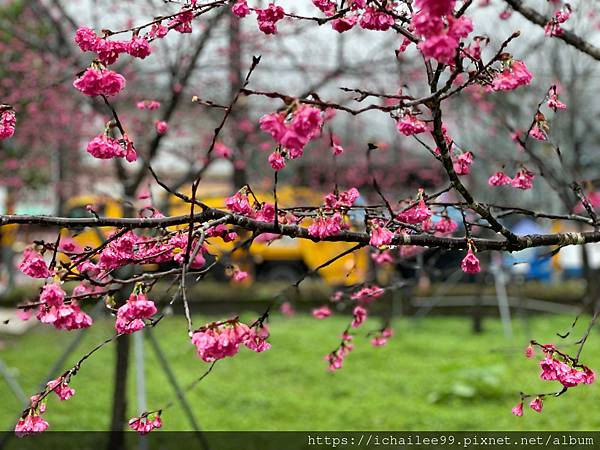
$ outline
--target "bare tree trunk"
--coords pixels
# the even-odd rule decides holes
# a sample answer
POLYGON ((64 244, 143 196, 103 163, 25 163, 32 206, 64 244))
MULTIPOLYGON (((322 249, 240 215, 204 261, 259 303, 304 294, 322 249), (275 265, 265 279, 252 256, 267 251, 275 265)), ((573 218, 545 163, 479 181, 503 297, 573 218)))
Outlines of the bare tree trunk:
MULTIPOLYGON (((127 384, 130 354, 130 335, 123 335, 116 340, 115 353, 115 365, 113 395, 112 413, 110 429, 110 433, 107 450, 125 450, 125 434, 124 429, 127 422, 127 384)), ((119 291, 118 296, 117 305, 120 306, 126 302, 131 289, 124 285, 119 291)), ((127 278, 133 275, 133 268, 127 265, 118 271, 120 277, 127 278)), ((123 217, 132 217, 134 212, 132 207, 123 205, 123 217)), ((126 197, 132 197, 131 192, 126 191, 126 197)))
POLYGON ((125 436, 124 427, 127 417, 127 380, 129 364, 130 340, 128 335, 124 335, 117 339, 115 352, 116 360, 113 395, 112 416, 110 428, 110 435, 107 450, 125 450, 125 436))
POLYGON ((55 168, 54 181, 56 199, 55 212, 58 216, 66 216, 66 194, 65 183, 67 171, 66 164, 67 166, 66 155, 60 148, 55 152, 54 163, 55 168))

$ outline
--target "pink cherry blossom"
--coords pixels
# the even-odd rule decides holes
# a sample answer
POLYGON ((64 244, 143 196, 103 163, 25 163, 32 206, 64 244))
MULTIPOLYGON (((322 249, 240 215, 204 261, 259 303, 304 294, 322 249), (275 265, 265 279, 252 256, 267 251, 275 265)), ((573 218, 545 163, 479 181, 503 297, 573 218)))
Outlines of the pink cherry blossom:
POLYGON ((65 330, 73 330, 87 328, 92 325, 92 321, 91 317, 82 311, 75 300, 71 300, 71 304, 61 304, 58 306, 53 306, 45 304, 40 305, 38 313, 35 317, 43 323, 52 324, 55 328, 65 330))
POLYGON ((354 187, 346 191, 341 191, 337 193, 330 193, 325 196, 324 201, 325 205, 329 208, 333 209, 348 208, 352 207, 356 201, 360 196, 360 192, 354 187))
POLYGON ((277 31, 276 23, 280 20, 284 18, 285 13, 283 8, 281 6, 277 6, 272 3, 265 9, 257 9, 257 18, 259 30, 266 34, 275 34, 277 31))
POLYGON ((355 26, 358 21, 358 15, 352 15, 334 19, 331 23, 332 28, 339 33, 342 33, 351 29, 355 26))
POLYGON ((432 212, 427 206, 424 201, 425 200, 420 200, 418 203, 405 210, 398 214, 397 218, 399 221, 411 224, 418 224, 423 222, 427 220, 432 216, 432 212))
POLYGON ((230 197, 226 198, 226 207, 231 211, 235 213, 246 215, 252 215, 254 211, 249 202, 247 196, 238 191, 237 193, 230 197))
POLYGON ((280 143, 283 137, 287 130, 285 124, 285 118, 283 114, 279 113, 273 113, 262 116, 259 122, 260 129, 270 134, 274 140, 280 143))
POLYGON ((389 339, 393 336, 393 331, 391 328, 387 327, 386 328, 380 331, 371 341, 371 345, 375 347, 379 347, 383 346, 387 344, 389 339))
POLYGON ((464 152, 454 161, 453 165, 455 172, 459 175, 468 175, 471 169, 471 165, 473 161, 473 156, 472 152, 464 152))
POLYGON ((509 65, 492 80, 492 89, 496 91, 502 91, 513 90, 521 86, 528 85, 532 79, 532 75, 522 61, 514 60, 509 65))
POLYGON ((230 159, 233 155, 233 150, 229 147, 221 142, 217 142, 214 146, 214 152, 218 157, 230 159))
POLYGON ((144 110, 154 110, 159 109, 161 105, 159 101, 153 100, 144 100, 136 103, 136 107, 139 109, 144 110))
POLYGON ((0 140, 8 139, 14 135, 16 124, 16 112, 12 109, 1 111, 0 116, 0 140))
POLYGON ((272 345, 265 340, 269 337, 269 331, 266 325, 262 325, 257 327, 249 328, 248 332, 245 337, 243 342, 246 347, 251 350, 255 352, 260 353, 270 349, 272 345))
POLYGON ((354 308, 353 313, 353 319, 351 323, 352 328, 357 328, 361 326, 366 320, 368 316, 367 311, 364 307, 363 307, 359 305, 354 308))
POLYGON ((282 170, 286 165, 285 159, 281 154, 281 153, 276 151, 276 152, 271 153, 268 158, 268 161, 272 168, 276 171, 282 170))
POLYGON ((48 267, 41 254, 30 248, 26 248, 24 252, 22 261, 19 263, 18 268, 25 274, 33 278, 48 278, 51 274, 48 267))
POLYGON ((88 68, 81 76, 74 81, 73 86, 88 96, 99 96, 97 95, 114 96, 124 89, 126 82, 123 76, 111 70, 107 69, 88 68))
POLYGON ((117 157, 123 157, 126 155, 126 151, 117 139, 102 134, 97 136, 88 143, 86 150, 92 156, 99 159, 109 159, 117 157))
POLYGON ((335 141, 332 145, 332 152, 334 156, 338 156, 340 155, 344 152, 344 148, 338 143, 335 143, 335 141))
POLYGON ((365 9, 360 19, 360 26, 365 29, 371 30, 384 31, 388 30, 390 27, 394 25, 395 21, 393 17, 385 12, 379 10, 371 6, 365 7, 365 9))
POLYGON ((285 315, 289 317, 291 317, 295 315, 295 310, 290 302, 285 302, 281 304, 280 308, 280 312, 285 315))
POLYGON ((567 108, 566 104, 565 104, 559 100, 558 101, 558 96, 554 93, 549 96, 549 97, 547 101, 547 106, 555 111, 560 110, 564 110, 567 108))
POLYGON ((572 12, 569 4, 567 4, 561 9, 556 11, 552 17, 544 27, 544 31, 546 35, 552 37, 561 36, 564 32, 563 27, 562 29, 561 24, 567 21, 570 17, 572 12))
POLYGON ((235 16, 242 18, 246 16, 250 13, 250 10, 246 1, 247 0, 238 0, 232 7, 232 11, 235 16))
POLYGON ((397 123, 396 128, 397 126, 398 131, 406 136, 416 135, 425 132, 427 129, 427 125, 416 117, 412 115, 408 114, 402 117, 397 123))
POLYGON ((535 352, 533 347, 531 346, 533 345, 529 345, 526 349, 525 351, 525 355, 527 358, 531 358, 534 356, 535 352))
POLYGON ((584 384, 591 384, 595 382, 596 376, 594 371, 587 367, 584 367, 584 384))
POLYGON ((512 183, 512 179, 503 172, 501 171, 496 172, 496 173, 489 177, 488 181, 488 185, 497 187, 499 186, 508 185, 512 183))
POLYGON ((96 51, 97 45, 98 40, 100 39, 92 29, 85 27, 79 27, 75 34, 75 41, 78 45, 82 51, 96 51))
POLYGON ((332 16, 335 13, 336 9, 336 4, 334 1, 330 0, 312 0, 313 4, 320 10, 328 16, 332 16))
POLYGON ((541 412, 543 407, 543 403, 542 399, 538 397, 529 404, 530 408, 539 413, 540 412, 541 412))
POLYGON ((243 271, 236 267, 233 272, 232 276, 232 280, 237 283, 241 283, 249 278, 249 274, 247 272, 243 271))
POLYGON ((384 346, 387 344, 388 340, 385 338, 381 336, 377 336, 373 338, 372 338, 370 342, 373 347, 379 347, 384 346))
POLYGON ((384 294, 385 290, 378 286, 368 286, 362 288, 355 292, 351 295, 351 299, 355 301, 365 303, 369 303, 373 301, 377 298, 384 294))
POLYGON ((341 215, 337 212, 331 216, 323 217, 324 216, 317 217, 314 221, 308 228, 308 232, 311 236, 322 239, 338 234, 342 229, 343 223, 343 219, 341 215))
POLYGON ((312 310, 312 316, 316 318, 321 320, 331 316, 332 312, 330 308, 326 306, 322 306, 322 307, 315 309, 312 310))
POLYGON ((458 224, 450 218, 445 217, 436 222, 434 228, 437 233, 446 234, 450 234, 457 230, 458 224))
POLYGON ((351 342, 352 336, 345 332, 342 336, 342 342, 340 346, 335 350, 327 355, 323 358, 328 362, 328 369, 333 372, 342 368, 345 357, 353 350, 353 346, 351 342))
POLYGON ((183 10, 174 18, 168 22, 168 26, 171 27, 180 33, 185 34, 192 33, 192 21, 194 17, 194 12, 191 10, 183 10))
POLYGON ((465 273, 469 274, 473 274, 481 272, 480 263, 478 259, 473 252, 471 248, 469 248, 467 254, 463 259, 461 263, 461 268, 465 273))
POLYGON ((373 221, 371 228, 370 239, 370 245, 377 248, 381 247, 385 245, 389 245, 392 241, 394 237, 394 233, 388 230, 384 225, 382 221, 373 221))
POLYGON ((128 424, 131 429, 138 432, 141 436, 142 435, 146 434, 155 429, 162 427, 162 421, 159 415, 147 415, 149 416, 135 417, 129 420, 128 424))
POLYGON ((137 153, 134 147, 133 141, 131 140, 127 134, 124 134, 121 143, 124 149, 126 161, 131 162, 133 162, 137 160, 137 153))
POLYGON ((168 126, 167 122, 163 121, 156 121, 155 123, 155 127, 157 134, 162 135, 166 134, 168 130, 168 126))
POLYGON ((143 319, 150 319, 157 311, 156 307, 153 301, 149 300, 145 294, 131 294, 126 303, 117 310, 117 319, 115 325, 116 333, 123 334, 129 334, 139 330, 145 326, 143 319))
POLYGON ((557 380, 565 374, 570 371, 570 367, 564 363, 553 358, 549 352, 546 358, 540 361, 540 366, 542 370, 540 377, 543 380, 550 381, 557 380))
POLYGON ((392 255, 388 250, 383 250, 385 251, 380 251, 372 253, 371 255, 371 259, 378 265, 382 265, 387 263, 391 263, 394 261, 394 257, 392 255))
POLYGON ((120 54, 127 53, 128 49, 128 42, 124 41, 110 41, 106 39, 99 39, 96 43, 95 51, 97 52, 98 58, 102 64, 107 65, 114 64, 117 60, 120 54))
POLYGON ((54 282, 55 283, 49 283, 44 286, 40 295, 40 302, 41 302, 49 306, 53 306, 58 307, 62 305, 66 294, 65 293, 58 283, 54 282))
POLYGON ((513 407, 511 411, 515 416, 519 417, 523 416, 523 402, 519 402, 515 407, 513 407))
POLYGON ((223 224, 219 224, 218 226, 211 227, 206 230, 206 235, 209 237, 220 237, 225 242, 231 242, 237 238, 237 233, 230 230, 227 226, 223 224))
POLYGON ((516 188, 524 190, 531 189, 533 185, 534 174, 523 167, 516 175, 512 180, 512 186, 516 188))
POLYGON ((150 55, 152 53, 152 49, 147 39, 140 37, 134 37, 127 45, 127 51, 131 56, 143 59, 150 55))
POLYGON ((319 133, 324 122, 321 110, 312 106, 302 105, 295 112, 291 125, 295 132, 299 135, 307 139, 311 139, 319 133))
POLYGON ((49 426, 48 422, 43 419, 40 415, 28 414, 25 418, 21 418, 18 422, 15 427, 15 432, 18 437, 22 437, 30 434, 42 432, 46 430, 49 426))
POLYGON ((451 14, 455 5, 455 0, 415 0, 414 4, 416 8, 418 8, 426 11, 430 14, 434 16, 445 16, 451 14))
POLYGON ((536 123, 531 129, 529 133, 529 137, 530 136, 537 140, 542 141, 546 141, 548 137, 545 130, 544 130, 543 126, 538 123, 536 123))
POLYGON ((50 381, 47 384, 48 389, 52 390, 59 398, 62 401, 68 400, 70 398, 75 394, 75 390, 68 386, 67 382, 61 377, 50 381))
POLYGON ((256 352, 261 352, 269 349, 271 345, 265 342, 269 335, 268 330, 264 325, 258 325, 259 329, 257 330, 237 321, 228 321, 220 324, 214 323, 206 325, 192 335, 192 342, 196 347, 199 357, 206 362, 210 362, 237 354, 241 344, 256 352))

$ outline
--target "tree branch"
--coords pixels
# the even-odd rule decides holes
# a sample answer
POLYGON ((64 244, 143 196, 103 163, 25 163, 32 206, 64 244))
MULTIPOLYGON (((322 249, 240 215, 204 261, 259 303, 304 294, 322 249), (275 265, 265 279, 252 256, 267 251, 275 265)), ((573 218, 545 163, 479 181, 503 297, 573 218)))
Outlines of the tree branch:
MULTIPOLYGON (((600 61, 600 48, 593 45, 571 31, 564 30, 561 34, 555 37, 561 40, 582 52, 588 55, 596 60, 600 61)), ((505 2, 531 22, 540 26, 543 27, 551 20, 533 9, 525 5, 522 0, 505 0, 505 2)))

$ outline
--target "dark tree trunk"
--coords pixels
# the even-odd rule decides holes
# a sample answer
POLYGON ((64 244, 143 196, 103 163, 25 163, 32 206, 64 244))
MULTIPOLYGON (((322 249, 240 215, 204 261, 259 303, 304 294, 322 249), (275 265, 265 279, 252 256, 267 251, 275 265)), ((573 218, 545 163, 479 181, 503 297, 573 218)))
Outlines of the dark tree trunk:
POLYGON ((130 342, 129 335, 124 335, 117 339, 115 352, 116 360, 113 395, 112 416, 110 428, 110 435, 107 450, 125 450, 125 434, 124 427, 127 420, 127 380, 129 365, 130 342))
MULTIPOLYGON (((112 414, 110 428, 110 433, 107 450, 125 450, 125 433, 124 429, 127 422, 127 382, 129 369, 130 339, 130 335, 124 335, 117 338, 115 345, 115 365, 113 395, 112 414)), ((130 288, 123 286, 118 293, 117 306, 123 305, 127 300, 130 294, 130 288)), ((132 276, 134 272, 132 266, 126 266, 117 271, 118 276, 125 279, 132 276)), ((133 217, 134 209, 130 206, 123 205, 123 213, 124 217, 133 217)), ((126 192, 126 197, 132 197, 131 192, 126 192)))

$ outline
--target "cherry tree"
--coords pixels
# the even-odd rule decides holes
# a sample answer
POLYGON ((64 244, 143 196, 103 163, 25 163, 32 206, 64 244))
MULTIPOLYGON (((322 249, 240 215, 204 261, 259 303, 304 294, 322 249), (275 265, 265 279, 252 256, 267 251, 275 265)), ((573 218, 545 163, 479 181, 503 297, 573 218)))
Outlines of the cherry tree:
MULTIPOLYGON (((489 1, 425 0, 315 0, 302 5, 241 0, 171 1, 156 11, 136 10, 129 25, 113 28, 111 19, 100 14, 97 27, 82 26, 56 0, 38 3, 48 17, 72 28, 62 63, 78 65, 67 85, 105 118, 87 134, 85 151, 94 158, 112 161, 126 198, 136 198, 143 183, 149 183, 189 206, 187 215, 173 216, 159 208, 124 208, 125 217, 103 217, 91 208, 89 218, 13 215, 0 216, 1 224, 36 225, 58 231, 56 241, 34 243, 25 251, 18 268, 28 276, 45 281, 36 299, 18 307, 23 313, 60 330, 84 329, 94 325, 81 304, 103 301, 115 320, 114 334, 82 356, 76 363, 34 396, 14 428, 19 435, 43 431, 49 426, 43 415, 54 393, 63 402, 75 394, 71 384, 88 359, 113 342, 126 356, 128 336, 150 326, 159 329, 166 308, 176 301, 184 306, 188 337, 206 368, 190 389, 210 375, 219 360, 234 356, 243 348, 259 353, 270 350, 268 320, 273 307, 290 314, 294 306, 277 295, 264 313, 248 324, 236 317, 195 325, 187 294, 189 284, 199 282, 219 264, 229 264, 227 255, 209 264, 210 242, 221 240, 235 243, 232 253, 257 241, 272 241, 283 237, 355 244, 351 248, 318 266, 316 272, 349 254, 369 247, 376 262, 385 262, 430 248, 461 250, 464 255, 459 267, 469 275, 482 271, 481 252, 510 252, 544 246, 555 252, 566 246, 599 242, 598 217, 581 175, 583 165, 576 153, 569 159, 552 138, 564 116, 575 124, 583 104, 572 110, 560 78, 548 84, 527 65, 527 38, 515 28, 501 37, 489 30, 490 17, 519 14, 527 28, 544 30, 538 46, 577 54, 593 65, 600 59, 600 50, 578 32, 597 25, 593 6, 560 2, 489 1), (285 79, 261 78, 262 66, 277 65, 280 51, 249 56, 240 50, 244 26, 252 26, 254 41, 278 45, 290 29, 298 30, 297 48, 282 51, 294 57, 321 30, 347 37, 357 33, 382 36, 380 53, 402 70, 400 83, 385 63, 359 67, 359 76, 346 77, 349 65, 340 57, 341 63, 309 85, 291 86, 285 79), (173 183, 153 168, 163 139, 180 121, 194 124, 200 112, 217 119, 207 138, 195 145, 184 178, 173 183), (230 77, 226 96, 217 96, 199 80, 195 94, 186 89, 198 58, 220 18, 228 16, 228 63, 230 77), (140 67, 159 48, 170 63, 170 95, 165 106, 150 97, 136 101, 136 109, 150 113, 140 120, 125 101, 137 84, 140 93, 149 79, 140 67), (277 197, 278 186, 300 162, 329 190, 321 204, 280 207, 277 197), (236 186, 223 209, 209 207, 198 193, 208 168, 216 159, 236 151, 236 186), (579 232, 517 235, 505 223, 507 215, 564 220, 579 225, 579 232), (83 227, 109 228, 112 232, 103 244, 82 249, 66 241, 60 230, 73 230, 83 227), (407 165, 407 149, 427 162, 428 175, 416 186, 396 178, 399 168, 407 165), (256 197, 245 163, 253 158, 255 172, 270 181, 273 201, 261 201, 256 197), (191 59, 170 42, 201 27, 191 59), (153 286, 162 278, 178 284, 177 295, 164 301, 154 296, 153 286), (384 124, 394 133, 388 142, 371 142, 367 135, 375 122, 384 124), (489 118, 465 124, 462 109, 491 110, 489 118), (144 264, 173 262, 173 269, 144 273, 144 264), (542 210, 549 195, 558 195, 561 205, 542 210), (523 110, 509 117, 502 113, 513 101, 523 110), (553 150, 552 162, 539 155, 542 144, 553 150), (340 159, 347 167, 346 174, 331 176, 340 159), (350 215, 360 211, 363 223, 353 225, 350 215), (539 191, 526 203, 520 199, 535 188, 539 191), (357 201, 366 190, 371 201, 366 205, 357 201), (327 86, 333 81, 340 84, 334 93, 327 86), (263 146, 267 152, 254 152, 252 146, 263 146), (187 104, 182 114, 174 114, 181 104, 187 104), (234 150, 222 142, 226 133, 234 150), (459 211, 459 224, 449 212, 459 211), (322 161, 335 161, 324 169, 322 161)), ((541 352, 541 377, 556 387, 548 392, 516 394, 515 416, 522 416, 524 403, 541 413, 544 401, 595 381, 595 374, 579 357, 599 314, 597 300, 591 322, 572 353, 556 345, 532 341, 525 351, 527 358, 541 352)), ((353 348, 353 336, 367 327, 370 306, 392 287, 370 282, 336 292, 330 301, 345 304, 353 313, 341 335, 339 345, 325 357, 329 370, 340 370, 353 348)), ((0 130, 3 146, 15 142, 31 117, 19 109, 30 97, 12 95, 2 100, 0 130)), ((165 408, 159 405, 128 421, 129 427, 143 434, 160 427, 169 416, 165 408)), ((371 332, 373 347, 384 345, 394 334, 388 323, 371 332)), ((33 92, 47 72, 26 71, 33 92)), ((235 265, 228 273, 234 282, 243 282, 249 275, 235 265)), ((324 320, 333 313, 328 305, 312 311, 316 319, 324 320)), ((123 403, 113 417, 113 429, 123 428, 123 403)), ((123 394, 126 370, 117 379, 115 392, 123 394)), ((578 142, 576 130, 566 133, 565 142, 578 142)), ((297 64, 296 69, 311 74, 310 64, 297 64)))

